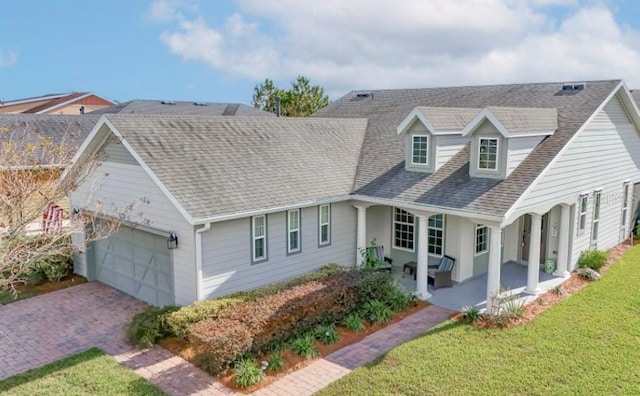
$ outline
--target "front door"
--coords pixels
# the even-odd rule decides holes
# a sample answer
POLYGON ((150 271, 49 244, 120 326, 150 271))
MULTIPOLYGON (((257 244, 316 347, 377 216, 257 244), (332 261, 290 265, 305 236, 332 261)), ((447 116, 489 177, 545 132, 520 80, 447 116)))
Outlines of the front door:
MULTIPOLYGON (((528 261, 529 257, 530 234, 531 224, 531 216, 527 214, 523 216, 521 231, 521 248, 520 255, 521 261, 528 261)), ((547 228, 548 222, 548 214, 542 215, 541 224, 541 230, 540 253, 540 260, 544 261, 546 257, 547 228)))

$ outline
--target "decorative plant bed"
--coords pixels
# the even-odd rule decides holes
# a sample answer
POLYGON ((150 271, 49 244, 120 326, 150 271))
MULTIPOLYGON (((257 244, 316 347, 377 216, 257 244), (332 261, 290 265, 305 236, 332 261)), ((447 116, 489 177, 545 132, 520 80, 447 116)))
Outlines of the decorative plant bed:
POLYGON ((18 295, 15 295, 12 291, 6 290, 0 290, 0 305, 4 305, 31 297, 55 291, 64 289, 87 282, 86 278, 79 275, 72 274, 64 277, 59 281, 45 281, 37 285, 20 285, 16 287, 18 295))
MULTIPOLYGON (((278 379, 304 367, 316 360, 328 355, 347 346, 357 343, 371 334, 401 320, 410 315, 430 305, 423 301, 416 301, 414 305, 403 311, 394 314, 392 320, 385 324, 377 323, 373 324, 364 320, 364 329, 354 332, 342 326, 337 326, 339 341, 332 344, 324 344, 317 340, 313 342, 319 354, 310 360, 296 355, 289 349, 282 350, 282 356, 285 366, 284 370, 277 372, 272 371, 267 368, 264 379, 258 383, 242 389, 236 385, 233 369, 228 369, 219 376, 220 382, 229 388, 244 393, 249 394, 272 383, 278 379)), ((186 360, 195 364, 195 354, 191 346, 187 342, 175 337, 168 337, 158 342, 161 346, 186 360)), ((268 360, 269 355, 262 355, 255 358, 258 363, 268 360)))

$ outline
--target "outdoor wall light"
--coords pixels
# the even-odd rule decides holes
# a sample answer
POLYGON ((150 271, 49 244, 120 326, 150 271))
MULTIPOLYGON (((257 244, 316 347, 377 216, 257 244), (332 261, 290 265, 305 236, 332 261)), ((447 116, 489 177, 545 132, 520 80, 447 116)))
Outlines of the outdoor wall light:
POLYGON ((167 248, 171 250, 176 249, 178 246, 178 238, 175 233, 176 232, 170 232, 169 236, 167 240, 167 248))

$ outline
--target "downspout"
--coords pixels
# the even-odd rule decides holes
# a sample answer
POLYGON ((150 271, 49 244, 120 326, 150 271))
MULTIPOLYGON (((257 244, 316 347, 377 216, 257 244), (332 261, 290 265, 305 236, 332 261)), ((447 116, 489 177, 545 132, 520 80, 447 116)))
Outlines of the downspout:
POLYGON ((202 300, 202 290, 203 268, 202 245, 202 233, 207 231, 211 229, 211 221, 202 227, 196 230, 195 234, 196 254, 196 300, 202 300))

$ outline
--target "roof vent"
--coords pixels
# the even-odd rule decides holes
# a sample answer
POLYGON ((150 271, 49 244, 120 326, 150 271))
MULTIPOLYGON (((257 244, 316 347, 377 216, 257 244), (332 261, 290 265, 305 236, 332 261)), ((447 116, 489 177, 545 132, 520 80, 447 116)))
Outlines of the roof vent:
POLYGON ((362 99, 374 96, 371 93, 367 92, 356 93, 356 98, 361 99, 362 99))
POLYGON ((161 101, 160 103, 164 105, 174 105, 177 103, 173 101, 161 101))
POLYGON ((564 91, 571 90, 583 90, 585 86, 585 83, 564 83, 562 87, 563 92, 564 91))
POLYGON ((193 104, 196 106, 206 106, 209 105, 205 102, 194 102, 193 104))

